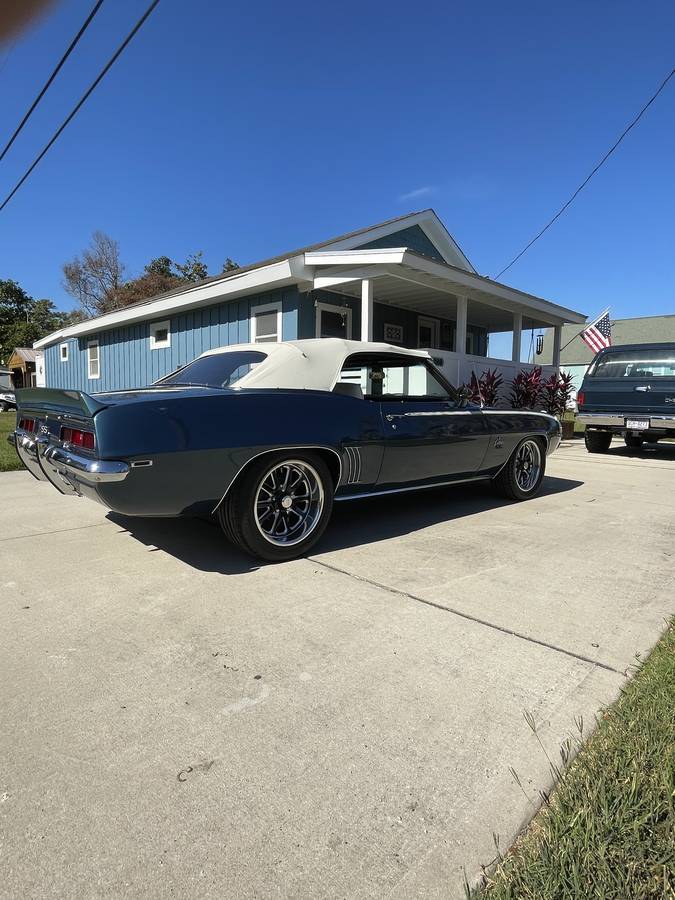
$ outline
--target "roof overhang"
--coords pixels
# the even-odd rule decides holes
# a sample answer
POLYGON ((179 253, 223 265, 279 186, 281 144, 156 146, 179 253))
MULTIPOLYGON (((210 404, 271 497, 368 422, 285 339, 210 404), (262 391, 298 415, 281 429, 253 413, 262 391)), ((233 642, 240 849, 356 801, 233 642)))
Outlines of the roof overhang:
POLYGON ((156 300, 117 310, 57 331, 34 343, 33 347, 37 349, 59 342, 114 328, 151 320, 189 310, 204 304, 232 299, 250 294, 305 282, 306 276, 301 256, 276 262, 270 265, 237 274, 224 276, 222 280, 214 280, 156 300))
POLYGON ((326 289, 357 298, 361 295, 361 280, 375 279, 375 301, 410 309, 424 314, 451 319, 455 318, 457 297, 468 297, 468 322, 495 332, 512 330, 514 313, 523 314, 523 328, 545 327, 565 323, 584 323, 585 315, 447 263, 439 262, 403 247, 376 249, 333 249, 307 252, 239 273, 231 274, 143 303, 120 309, 57 331, 33 343, 35 349, 115 328, 163 318, 207 304, 221 302, 295 284, 301 290, 326 289))
POLYGON ((460 268, 432 260, 406 248, 309 252, 305 254, 305 266, 314 272, 312 287, 331 290, 356 298, 360 296, 362 279, 374 279, 374 301, 406 308, 438 317, 455 318, 457 297, 466 297, 468 301, 468 321, 494 332, 513 330, 513 313, 522 315, 524 328, 544 327, 565 323, 584 323, 586 315, 460 268))

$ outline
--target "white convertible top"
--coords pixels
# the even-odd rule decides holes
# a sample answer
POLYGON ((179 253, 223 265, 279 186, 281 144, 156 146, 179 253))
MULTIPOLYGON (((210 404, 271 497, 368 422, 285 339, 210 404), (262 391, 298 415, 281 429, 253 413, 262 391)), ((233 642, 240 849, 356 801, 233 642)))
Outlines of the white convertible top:
POLYGON ((266 359, 255 366, 235 384, 237 388, 281 388, 331 391, 338 380, 343 364, 348 357, 358 353, 388 353, 422 359, 431 359, 427 351, 402 348, 382 343, 353 341, 336 338, 322 338, 276 343, 248 343, 225 346, 207 351, 199 358, 238 351, 253 351, 266 354, 266 359))

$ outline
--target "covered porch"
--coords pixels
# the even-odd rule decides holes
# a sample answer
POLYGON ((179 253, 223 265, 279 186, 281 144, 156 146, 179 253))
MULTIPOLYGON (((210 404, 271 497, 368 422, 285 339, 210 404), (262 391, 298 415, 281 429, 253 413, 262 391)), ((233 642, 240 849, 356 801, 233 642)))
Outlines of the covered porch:
POLYGON ((567 323, 584 323, 585 315, 460 268, 428 258, 407 248, 377 249, 306 252, 304 256, 305 270, 311 277, 304 288, 312 291, 315 298, 317 336, 323 336, 321 309, 342 310, 345 336, 429 349, 451 382, 457 384, 469 381, 472 371, 479 375, 486 368, 497 368, 508 383, 520 369, 532 368, 530 364, 521 362, 523 331, 552 327, 554 336, 552 364, 543 368, 552 372, 559 368, 562 327, 567 323), (489 355, 489 334, 512 333, 510 358, 496 358, 489 355), (403 326, 400 314, 403 310, 411 314, 417 327, 403 326))

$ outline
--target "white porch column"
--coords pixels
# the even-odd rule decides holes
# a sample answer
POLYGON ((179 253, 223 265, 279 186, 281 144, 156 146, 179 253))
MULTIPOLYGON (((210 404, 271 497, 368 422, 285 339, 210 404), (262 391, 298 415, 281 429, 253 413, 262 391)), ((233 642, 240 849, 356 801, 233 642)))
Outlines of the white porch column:
POLYGON ((455 352, 463 356, 466 355, 467 323, 467 298, 464 296, 457 296, 456 326, 455 341, 455 352))
POLYGON ((553 339, 552 365, 559 369, 560 365, 561 344, 562 332, 562 324, 557 324, 554 326, 553 339))
POLYGON ((513 332, 512 355, 512 361, 519 363, 521 355, 522 320, 522 313, 514 312, 513 315, 513 332))
POLYGON ((361 284, 362 288, 361 293, 361 341, 373 341, 373 283, 371 279, 363 279, 361 284))

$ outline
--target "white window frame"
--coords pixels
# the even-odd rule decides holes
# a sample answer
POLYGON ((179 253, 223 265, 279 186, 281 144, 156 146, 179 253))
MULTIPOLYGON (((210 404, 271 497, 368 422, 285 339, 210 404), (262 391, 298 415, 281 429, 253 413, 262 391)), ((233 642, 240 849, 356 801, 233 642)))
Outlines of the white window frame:
POLYGON ((90 380, 95 380, 100 378, 101 367, 100 346, 98 339, 87 341, 87 356, 88 378, 90 380), (98 349, 96 360, 96 373, 92 375, 92 358, 91 351, 94 346, 98 349))
POLYGON ((69 354, 68 343, 61 343, 59 346, 59 357, 61 362, 68 362, 69 358, 69 354), (65 350, 65 356, 64 353, 64 348, 65 350))
POLYGON ((423 327, 427 327, 431 328, 433 336, 431 348, 435 349, 439 348, 440 340, 440 320, 438 319, 424 316, 418 316, 417 325, 417 346, 420 347, 420 329, 423 327))
POLYGON ((149 333, 150 349, 153 350, 169 348, 171 345, 171 335, 170 320, 162 320, 164 321, 152 322, 149 327, 150 335, 149 333), (167 336, 166 340, 157 340, 156 336, 156 332, 162 330, 167 330, 167 336))
POLYGON ((352 311, 351 307, 332 304, 319 301, 315 304, 316 309, 315 322, 315 335, 317 338, 321 337, 321 314, 323 311, 332 312, 346 317, 346 339, 352 340, 352 311))
POLYGON ((275 301, 270 303, 260 305, 252 306, 250 312, 249 327, 250 325, 250 343, 271 343, 271 341, 259 341, 257 331, 257 315, 276 311, 277 315, 276 324, 276 342, 282 342, 282 305, 281 301, 275 301))

